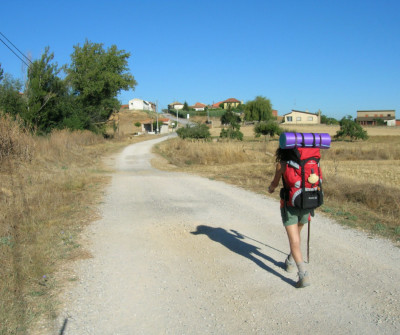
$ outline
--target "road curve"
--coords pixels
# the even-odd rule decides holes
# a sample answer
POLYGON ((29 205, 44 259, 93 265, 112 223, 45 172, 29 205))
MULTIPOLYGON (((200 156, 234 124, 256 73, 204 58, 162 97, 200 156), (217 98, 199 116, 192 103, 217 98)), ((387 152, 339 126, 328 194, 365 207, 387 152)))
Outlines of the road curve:
POLYGON ((162 138, 128 146, 115 160, 115 170, 100 209, 103 218, 88 227, 84 234, 89 242, 88 248, 94 257, 76 263, 77 282, 64 295, 64 307, 51 332, 62 334, 318 334, 400 334, 400 250, 387 241, 369 237, 363 233, 345 229, 318 214, 312 223, 310 272, 312 285, 304 289, 295 289, 296 274, 286 273, 282 267, 288 248, 287 237, 281 224, 277 202, 264 196, 255 194, 230 185, 187 174, 158 171, 151 166, 151 147, 162 138))

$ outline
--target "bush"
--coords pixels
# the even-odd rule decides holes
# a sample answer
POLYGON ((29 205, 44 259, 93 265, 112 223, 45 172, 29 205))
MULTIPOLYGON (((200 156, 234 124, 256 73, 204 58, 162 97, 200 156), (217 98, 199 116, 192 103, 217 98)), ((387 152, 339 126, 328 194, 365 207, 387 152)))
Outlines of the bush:
POLYGON ((229 110, 226 113, 221 116, 221 124, 225 125, 229 124, 233 125, 237 124, 241 122, 240 116, 233 112, 229 110))
POLYGON ((355 138, 356 139, 368 140, 368 136, 367 131, 362 128, 361 125, 354 121, 350 115, 346 117, 343 117, 340 121, 340 129, 335 136, 336 139, 349 137, 352 142, 355 138))
POLYGON ((242 141, 243 139, 243 133, 238 129, 233 128, 229 128, 227 129, 222 129, 220 135, 221 138, 225 138, 236 139, 242 141))
POLYGON ((184 139, 188 138, 197 139, 209 139, 211 136, 208 126, 204 124, 197 124, 194 126, 187 125, 185 128, 181 128, 177 130, 177 133, 180 138, 184 139))
POLYGON ((254 128, 254 130, 256 137, 260 137, 262 135, 266 136, 269 135, 272 137, 276 135, 280 135, 283 131, 275 121, 268 121, 266 122, 261 122, 257 124, 254 128))

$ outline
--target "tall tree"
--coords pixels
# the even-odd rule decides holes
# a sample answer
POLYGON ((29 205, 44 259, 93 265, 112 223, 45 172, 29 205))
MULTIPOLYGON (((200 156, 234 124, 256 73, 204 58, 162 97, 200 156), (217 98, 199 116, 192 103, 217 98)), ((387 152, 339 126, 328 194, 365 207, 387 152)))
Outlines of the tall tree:
POLYGON ((273 118, 272 113, 272 106, 270 100, 262 96, 257 96, 254 100, 250 101, 245 104, 245 120, 248 121, 265 121, 269 120, 273 118))
POLYGON ((48 133, 54 128, 59 126, 63 118, 63 113, 60 104, 61 98, 67 94, 65 82, 58 76, 62 70, 54 61, 54 54, 49 52, 49 48, 47 47, 39 60, 35 60, 28 69, 28 80, 26 92, 28 103, 28 108, 23 118, 30 124, 34 126, 39 133, 48 133))
POLYGON ((352 119, 352 116, 348 115, 347 117, 343 117, 339 122, 340 126, 340 130, 338 130, 336 135, 334 136, 337 138, 342 138, 349 137, 352 142, 355 139, 360 139, 365 140, 369 138, 367 131, 362 128, 362 126, 352 119))
POLYGON ((26 109, 26 104, 20 92, 22 88, 22 84, 19 80, 12 78, 12 76, 8 74, 5 74, 1 83, 0 84, 0 111, 9 114, 13 116, 20 115, 24 113, 26 109))
POLYGON ((118 50, 114 44, 105 51, 102 44, 86 41, 83 46, 78 45, 74 46, 74 51, 71 57, 72 62, 67 71, 68 75, 68 79, 79 102, 86 116, 91 128, 96 128, 97 125, 106 121, 114 109, 118 109, 120 104, 116 97, 121 90, 125 90, 134 89, 137 84, 133 76, 128 71, 128 58, 131 55, 123 50, 118 50))
POLYGON ((3 78, 3 75, 4 71, 1 67, 1 62, 0 65, 0 82, 3 78))

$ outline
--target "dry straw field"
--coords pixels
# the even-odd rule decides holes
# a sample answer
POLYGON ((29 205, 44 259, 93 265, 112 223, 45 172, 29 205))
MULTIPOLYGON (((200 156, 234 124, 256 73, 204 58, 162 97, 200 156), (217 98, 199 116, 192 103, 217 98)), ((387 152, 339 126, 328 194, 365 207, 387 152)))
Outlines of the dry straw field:
MULTIPOLYGON (((400 128, 375 127, 367 129, 371 139, 364 141, 334 141, 329 150, 322 150, 322 165, 324 177, 325 204, 319 210, 333 217, 346 226, 357 228, 392 239, 397 244, 400 240, 400 227, 399 223, 400 209, 400 128)), ((157 164, 162 168, 179 170, 200 175, 234 184, 253 191, 268 195, 266 190, 274 174, 275 164, 274 154, 278 145, 277 138, 269 140, 254 138, 253 126, 241 127, 246 139, 242 142, 232 141, 187 141, 176 139, 159 144, 156 149, 166 160, 169 164, 157 164)), ((286 127, 287 131, 310 132, 325 132, 335 136, 339 126, 320 126, 286 127)), ((213 128, 212 132, 213 136, 218 136, 221 128, 213 128)))
POLYGON ((80 232, 83 227, 97 217, 96 206, 102 195, 102 189, 108 181, 107 172, 102 167, 101 157, 109 151, 113 151, 135 141, 144 140, 145 137, 128 140, 113 140, 105 141, 103 137, 87 131, 72 132, 65 130, 55 131, 47 137, 35 137, 24 129, 21 123, 6 116, 0 116, 0 280, 0 334, 27 334, 30 327, 40 318, 53 318, 57 312, 57 295, 64 282, 76 280, 72 272, 59 272, 61 265, 82 257, 90 257, 80 245, 80 232))

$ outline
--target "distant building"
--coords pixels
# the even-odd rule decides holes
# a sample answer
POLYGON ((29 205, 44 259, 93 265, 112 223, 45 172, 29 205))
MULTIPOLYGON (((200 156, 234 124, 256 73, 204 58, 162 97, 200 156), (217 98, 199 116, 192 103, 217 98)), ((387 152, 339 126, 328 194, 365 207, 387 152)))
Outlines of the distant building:
POLYGON ((230 98, 216 103, 214 103, 211 107, 211 108, 216 109, 221 107, 224 109, 232 108, 233 109, 237 107, 241 104, 243 104, 243 102, 238 100, 234 98, 230 98))
POLYGON ((389 125, 393 124, 392 120, 395 120, 395 110, 359 110, 361 111, 357 111, 357 116, 356 121, 361 125, 377 125, 381 123, 382 121, 388 125, 389 125))
POLYGON ((310 113, 306 111, 305 112, 301 111, 293 110, 291 112, 284 115, 283 118, 283 122, 289 124, 319 124, 320 122, 320 118, 318 114, 316 114, 310 113))
POLYGON ((155 111, 156 107, 154 103, 140 99, 136 98, 135 98, 129 101, 129 110, 136 110, 151 111, 155 111))
POLYGON ((179 110, 183 109, 184 106, 185 105, 179 102, 174 102, 168 105, 168 109, 169 111, 172 110, 179 110))
POLYGON ((207 105, 202 103, 197 102, 195 105, 189 107, 192 108, 196 111, 204 111, 205 107, 207 107, 207 105))

